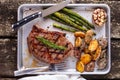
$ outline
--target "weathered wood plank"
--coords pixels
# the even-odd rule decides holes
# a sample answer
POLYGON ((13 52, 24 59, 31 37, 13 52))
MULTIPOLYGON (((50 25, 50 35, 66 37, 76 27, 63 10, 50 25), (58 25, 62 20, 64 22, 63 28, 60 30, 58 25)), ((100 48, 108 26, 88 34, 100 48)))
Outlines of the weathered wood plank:
POLYGON ((18 80, 15 78, 0 78, 0 80, 18 80))
MULTIPOLYGON (((63 0, 0 0, 0 36, 4 36, 2 37, 9 36, 16 36, 16 33, 11 31, 11 24, 15 22, 16 22, 17 18, 17 10, 18 6, 24 3, 54 3, 62 1, 63 0)), ((17 61, 17 46, 16 48, 17 43, 16 39, 9 39, 5 38, 7 39, 0 39, 0 77, 13 77, 14 75, 13 73, 15 69, 16 71, 17 61)), ((111 37, 118 38, 120 38, 120 16, 119 18, 120 10, 120 2, 119 0, 113 1, 109 0, 105 1, 107 0, 74 0, 75 3, 105 3, 109 5, 111 9, 111 37)), ((99 74, 98 76, 96 75, 84 76, 85 78, 90 79, 112 79, 116 78, 119 79, 120 77, 120 59, 120 44, 120 40, 112 40, 111 48, 112 56, 112 67, 110 73, 105 75, 100 76, 99 74)), ((17 80, 14 78, 0 78, 0 80, 17 80)))
POLYGON ((16 65, 17 61, 17 55, 16 57, 17 53, 16 50, 17 52, 16 47, 16 40, 12 39, 0 39, 0 76, 13 76, 13 71, 17 69, 16 68, 17 64, 16 65))
MULTIPOLYGON (((63 0, 24 0, 26 1, 22 0, 0 0, 0 36, 15 36, 16 34, 16 32, 13 32, 11 28, 11 24, 17 21, 17 10, 18 6, 24 3, 56 3, 61 1, 63 0)), ((120 1, 112 1, 106 0, 108 1, 104 0, 99 0, 101 1, 97 0, 81 0, 83 1, 79 0, 74 0, 75 3, 105 3, 109 5, 111 9, 111 37, 120 38, 120 28, 119 30, 120 26, 120 17, 118 17, 120 13, 120 7, 119 9, 120 5, 120 1)))

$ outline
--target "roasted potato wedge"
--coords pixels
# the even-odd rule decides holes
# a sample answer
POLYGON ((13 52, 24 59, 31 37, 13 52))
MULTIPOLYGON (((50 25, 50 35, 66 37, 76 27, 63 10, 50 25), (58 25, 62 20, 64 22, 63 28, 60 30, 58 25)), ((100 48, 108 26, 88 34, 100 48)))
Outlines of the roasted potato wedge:
POLYGON ((95 63, 96 62, 92 61, 85 66, 85 71, 89 72, 93 72, 95 67, 95 63))
POLYGON ((101 46, 98 46, 98 47, 94 55, 93 56, 93 60, 95 60, 99 59, 100 55, 102 50, 101 51, 101 46))
POLYGON ((86 49, 85 47, 84 52, 85 54, 89 54, 90 52, 87 47, 86 49))
POLYGON ((106 68, 108 61, 107 63, 107 58, 100 58, 102 59, 98 59, 97 64, 99 70, 102 70, 106 68))
POLYGON ((84 63, 82 64, 86 64, 84 65, 88 64, 92 59, 92 58, 90 54, 85 54, 81 55, 81 56, 80 60, 84 63))
POLYGON ((92 40, 89 45, 88 48, 89 51, 92 52, 96 50, 98 46, 99 45, 97 40, 95 39, 96 40, 92 40))
POLYGON ((75 41, 75 47, 80 47, 82 43, 82 39, 79 37, 77 37, 75 41))
POLYGON ((106 58, 107 56, 107 50, 105 49, 101 51, 100 58, 106 58))
POLYGON ((76 65, 76 70, 80 72, 84 72, 84 66, 83 62, 79 61, 78 61, 76 65))
POLYGON ((99 45, 103 48, 101 49, 105 49, 106 48, 108 43, 106 38, 101 37, 101 38, 98 39, 99 45))
POLYGON ((92 31, 94 30, 88 30, 85 35, 85 41, 88 45, 89 44, 93 37, 94 32, 92 31))
POLYGON ((74 50, 73 56, 74 55, 78 60, 80 58, 81 54, 81 52, 79 48, 75 47, 74 50))
POLYGON ((79 37, 84 38, 85 37, 85 33, 80 31, 74 33, 75 37, 79 37))

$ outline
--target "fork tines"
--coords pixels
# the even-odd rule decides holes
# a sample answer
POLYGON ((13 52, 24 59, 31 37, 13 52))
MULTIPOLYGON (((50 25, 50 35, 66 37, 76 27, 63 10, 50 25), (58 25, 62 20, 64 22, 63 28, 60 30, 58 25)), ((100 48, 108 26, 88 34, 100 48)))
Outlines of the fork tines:
POLYGON ((66 63, 64 60, 63 62, 55 64, 50 64, 50 69, 49 67, 50 71, 54 71, 63 70, 67 68, 66 63))

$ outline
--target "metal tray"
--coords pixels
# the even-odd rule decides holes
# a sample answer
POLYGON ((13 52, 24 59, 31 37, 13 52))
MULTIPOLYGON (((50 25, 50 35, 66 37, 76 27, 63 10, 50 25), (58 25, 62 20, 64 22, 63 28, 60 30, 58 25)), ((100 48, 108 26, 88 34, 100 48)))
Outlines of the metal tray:
MULTIPOLYGON (((98 7, 103 8, 106 10, 108 16, 107 17, 107 21, 102 28, 98 29, 96 29, 96 38, 100 37, 104 36, 102 37, 107 37, 108 42, 108 46, 107 53, 108 51, 107 55, 108 63, 107 67, 103 70, 98 70, 95 68, 94 72, 85 72, 81 73, 76 71, 75 66, 76 59, 72 57, 71 56, 69 60, 68 58, 67 66, 69 66, 69 68, 65 70, 59 71, 47 71, 39 72, 29 73, 32 74, 85 74, 83 75, 90 74, 106 74, 110 71, 111 65, 111 52, 110 43, 111 45, 110 38, 110 9, 108 5, 104 4, 70 4, 66 7, 74 8, 73 9, 79 13, 89 21, 92 22, 92 11, 96 8, 98 7)), ((60 31, 57 29, 51 28, 51 26, 54 21, 49 19, 46 20, 42 18, 38 18, 28 23, 21 27, 18 31, 18 41, 17 45, 18 49, 17 54, 17 65, 18 71, 28 68, 33 68, 38 66, 49 65, 47 64, 46 63, 34 60, 34 58, 29 54, 27 46, 27 41, 26 39, 31 30, 32 26, 37 23, 38 24, 43 28, 45 28, 45 30, 48 26, 50 27, 49 30, 55 30, 60 31)), ((25 4, 21 5, 18 9, 18 20, 22 19, 22 18, 31 14, 38 11, 42 10, 42 8, 47 7, 54 5, 56 4, 25 4)), ((73 43, 74 43, 72 39, 74 38, 72 34, 68 32, 65 32, 69 35, 67 35, 69 40, 73 43)))

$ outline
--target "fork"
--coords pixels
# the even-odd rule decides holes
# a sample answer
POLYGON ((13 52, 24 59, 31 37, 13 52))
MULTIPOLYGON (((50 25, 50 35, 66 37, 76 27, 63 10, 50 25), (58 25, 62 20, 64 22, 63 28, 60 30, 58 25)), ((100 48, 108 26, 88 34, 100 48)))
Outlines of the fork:
POLYGON ((17 76, 28 74, 31 74, 37 72, 50 71, 54 71, 65 70, 67 68, 66 65, 66 61, 65 60, 60 63, 54 64, 52 64, 48 65, 50 66, 45 66, 41 67, 31 68, 19 70, 14 72, 14 75, 17 76))
POLYGON ((50 64, 49 69, 51 71, 56 71, 63 70, 67 69, 66 60, 65 60, 60 63, 54 64, 50 64))
POLYGON ((14 75, 17 76, 28 74, 29 74, 33 73, 37 71, 42 71, 40 72, 44 71, 49 70, 49 66, 45 66, 41 67, 31 68, 26 69, 22 69, 14 72, 14 75))

